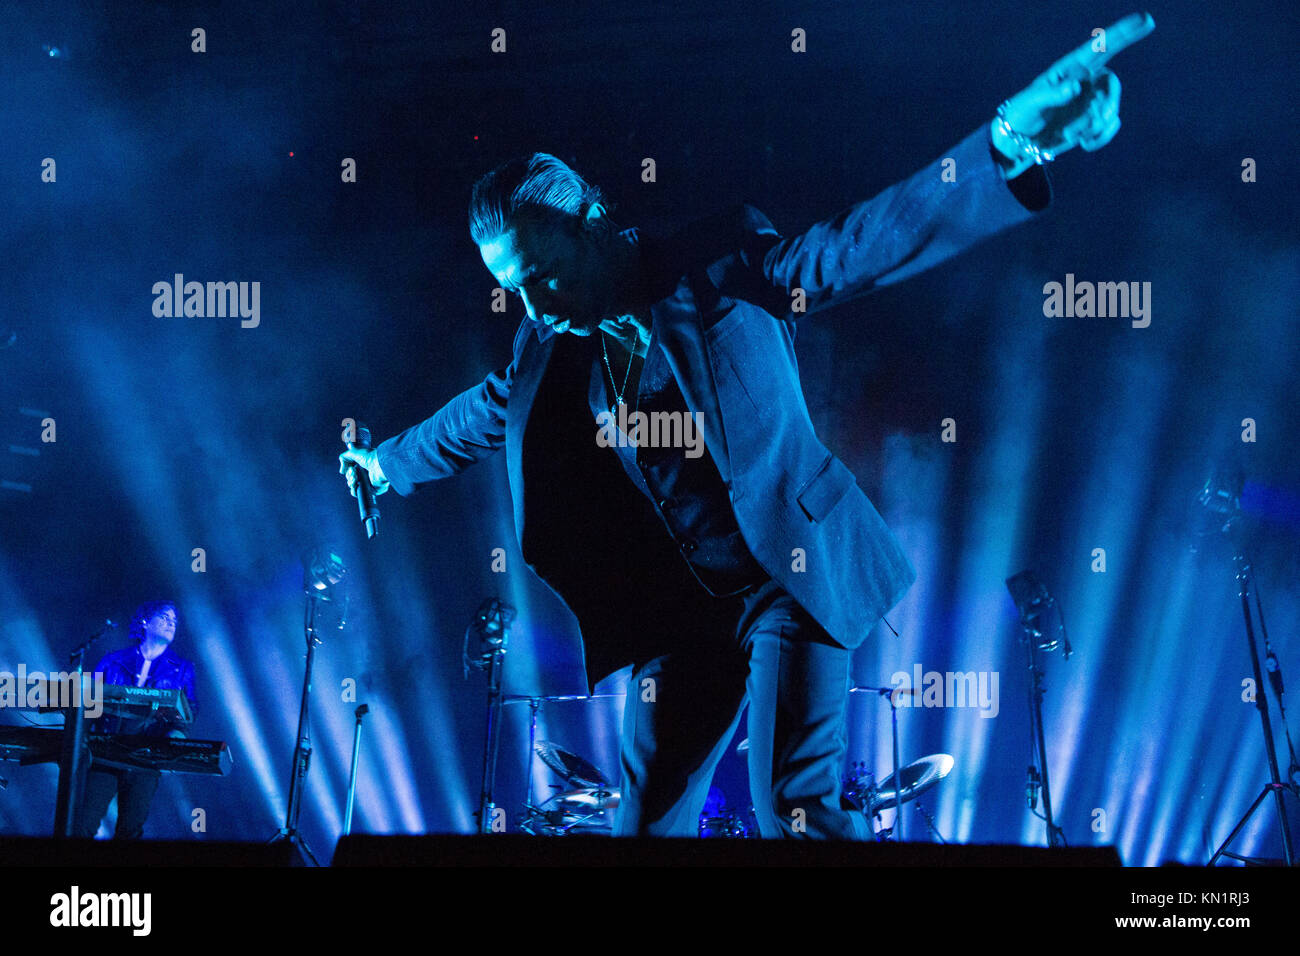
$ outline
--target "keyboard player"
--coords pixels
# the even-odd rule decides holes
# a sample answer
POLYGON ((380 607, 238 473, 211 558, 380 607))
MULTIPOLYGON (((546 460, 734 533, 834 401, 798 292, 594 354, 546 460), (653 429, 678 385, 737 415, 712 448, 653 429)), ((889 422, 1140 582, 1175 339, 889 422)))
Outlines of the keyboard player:
MULTIPOLYGON (((142 604, 131 618, 132 645, 105 655, 93 670, 103 673, 103 684, 183 690, 193 711, 195 704, 195 676, 193 662, 177 654, 173 647, 178 624, 178 612, 174 602, 159 601, 142 604)), ((77 826, 77 836, 93 839, 114 795, 118 800, 118 816, 114 839, 139 839, 161 776, 156 770, 104 768, 92 766, 87 774, 84 799, 77 826)), ((180 725, 172 715, 141 717, 106 716, 95 722, 94 732, 151 736, 184 736, 180 725)))

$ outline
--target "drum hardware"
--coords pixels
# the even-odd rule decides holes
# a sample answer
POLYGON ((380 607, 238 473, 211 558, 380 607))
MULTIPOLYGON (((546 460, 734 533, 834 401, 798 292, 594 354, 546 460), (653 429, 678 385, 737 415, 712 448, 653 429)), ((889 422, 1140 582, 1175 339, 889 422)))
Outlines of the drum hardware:
POLYGON ((722 815, 713 817, 701 816, 699 823, 699 838, 751 838, 757 836, 757 830, 738 813, 734 812, 729 812, 722 815))
POLYGON ((916 810, 923 818, 939 843, 946 845, 948 841, 943 837, 930 813, 926 810, 922 804, 918 802, 916 806, 916 810))
MULTIPOLYGON (((891 710, 891 723, 893 747, 893 764, 894 774, 889 778, 891 782, 889 794, 895 808, 895 824, 893 830, 882 830, 889 837, 896 829, 898 841, 903 839, 902 826, 901 803, 911 798, 892 790, 892 780, 899 774, 900 768, 897 699, 901 696, 919 697, 921 692, 912 688, 856 686, 849 689, 851 693, 874 693, 888 698, 891 710)), ((842 803, 848 802, 844 809, 856 808, 869 816, 876 815, 886 804, 882 804, 868 812, 869 802, 863 802, 862 797, 869 792, 877 792, 871 784, 863 785, 860 781, 873 775, 866 771, 864 764, 854 764, 855 769, 845 783, 842 792, 842 803), (850 792, 857 794, 856 799, 850 792)), ((738 755, 747 756, 750 746, 750 738, 746 738, 735 748, 738 755)), ((938 776, 940 780, 951 768, 952 758, 945 755, 937 755, 949 761, 947 768, 938 776)), ((922 758, 915 766, 936 758, 922 758)), ((906 786, 902 789, 907 792, 906 786)))
POLYGON ((754 838, 758 836, 757 822, 752 805, 744 811, 732 809, 728 807, 724 793, 716 786, 711 785, 698 821, 698 836, 702 838, 754 838))
MULTIPOLYGON (((874 776, 863 762, 856 762, 846 778, 842 791, 845 798, 868 817, 879 817, 885 809, 895 808, 895 823, 893 828, 885 828, 880 831, 880 839, 891 839, 898 828, 899 808, 904 803, 910 802, 935 786, 950 773, 955 763, 951 755, 941 753, 923 757, 902 768, 901 774, 891 774, 878 784, 874 782, 874 776), (896 785, 895 780, 902 780, 902 787, 896 785)), ((923 812, 932 830, 939 835, 931 817, 923 812)))
MULTIPOLYGON (((900 696, 920 696, 915 688, 854 686, 849 693, 862 692, 874 693, 889 700, 891 715, 891 725, 893 760, 893 778, 898 778, 901 768, 898 723, 898 706, 897 701, 900 696)), ((894 828, 897 832, 896 839, 901 842, 904 838, 903 833, 903 818, 901 812, 901 794, 895 792, 895 817, 894 828)))
POLYGON ((618 807, 620 793, 593 764, 551 742, 543 741, 536 745, 534 751, 544 764, 573 789, 557 793, 538 807, 526 806, 525 831, 539 835, 563 835, 575 830, 590 835, 607 835, 612 833, 612 811, 618 807))
POLYGON ((543 811, 542 807, 548 807, 554 797, 544 802, 541 807, 534 805, 533 780, 533 761, 540 757, 548 768, 567 780, 572 788, 591 790, 605 788, 615 795, 615 802, 605 809, 617 808, 617 790, 608 788, 608 784, 598 770, 588 762, 548 742, 537 743, 537 718, 542 704, 548 702, 566 702, 621 698, 616 694, 594 694, 590 695, 557 695, 543 696, 513 695, 505 697, 504 704, 528 703, 530 710, 528 753, 526 768, 527 789, 524 807, 524 820, 520 828, 525 832, 534 833, 537 826, 558 826, 567 829, 574 825, 574 821, 563 819, 563 812, 553 809, 543 811), (550 823, 537 824, 537 814, 559 813, 560 817, 550 823), (539 748, 547 751, 544 756, 539 748))

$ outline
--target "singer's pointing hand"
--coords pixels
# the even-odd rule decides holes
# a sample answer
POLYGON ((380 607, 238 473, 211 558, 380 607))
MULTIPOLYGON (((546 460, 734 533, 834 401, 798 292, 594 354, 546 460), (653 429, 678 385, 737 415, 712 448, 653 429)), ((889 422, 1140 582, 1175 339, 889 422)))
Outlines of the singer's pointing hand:
POLYGON ((379 464, 376 451, 367 449, 349 449, 339 455, 340 473, 345 475, 351 494, 356 497, 356 467, 364 468, 368 474, 371 485, 376 495, 382 494, 389 489, 390 483, 386 478, 379 464))
MULTIPOLYGON (((1094 30, 1092 39, 1064 56, 1036 78, 1032 84, 1005 102, 1006 123, 1032 145, 1055 156, 1079 145, 1086 151, 1096 151, 1109 143, 1119 130, 1120 81, 1106 66, 1110 58, 1146 37, 1155 27, 1153 18, 1147 13, 1132 14, 1104 29, 1094 30)), ((995 118, 990 125, 992 144, 1006 158, 1002 166, 1006 179, 1014 178, 1034 163, 995 118)))

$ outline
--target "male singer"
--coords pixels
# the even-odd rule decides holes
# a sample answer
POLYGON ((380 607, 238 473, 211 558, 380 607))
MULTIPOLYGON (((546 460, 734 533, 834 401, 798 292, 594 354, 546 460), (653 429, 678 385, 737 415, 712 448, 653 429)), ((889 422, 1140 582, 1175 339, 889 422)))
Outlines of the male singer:
POLYGON ((474 185, 470 211, 470 233, 496 282, 520 297, 525 311, 509 364, 455 397, 426 421, 377 446, 340 455, 340 469, 355 487, 359 470, 380 494, 391 486, 404 496, 504 448, 523 558, 576 615, 583 636, 589 683, 631 663, 621 744, 621 796, 615 834, 692 835, 716 765, 749 701, 749 786, 762 836, 864 838, 865 820, 840 806, 844 724, 851 652, 905 593, 916 573, 848 469, 813 434, 792 349, 796 325, 815 311, 915 275, 1046 207, 1051 195, 1043 164, 1074 146, 1101 149, 1118 131, 1119 82, 1104 62, 1154 28, 1150 16, 1133 14, 1106 30, 1101 51, 1095 39, 1059 61, 934 163, 886 191, 784 240, 761 213, 747 204, 692 224, 665 242, 613 227, 602 194, 556 158, 540 153, 499 166, 474 185), (697 413, 708 454, 690 458, 669 428, 632 424, 638 412, 651 424, 697 413), (630 431, 610 443, 610 424, 630 431))

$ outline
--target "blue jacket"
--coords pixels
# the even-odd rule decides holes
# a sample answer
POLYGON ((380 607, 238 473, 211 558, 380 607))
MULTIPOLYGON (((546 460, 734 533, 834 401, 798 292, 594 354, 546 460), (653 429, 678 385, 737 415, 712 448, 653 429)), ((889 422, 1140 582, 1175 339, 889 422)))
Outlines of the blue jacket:
MULTIPOLYGON (((803 396, 793 346, 797 323, 815 311, 909 278, 1047 207, 1051 186, 1040 166, 1006 183, 993 162, 987 127, 983 125, 917 174, 791 238, 783 238, 761 212, 745 204, 693 223, 666 241, 646 240, 658 286, 652 314, 652 348, 662 349, 690 409, 703 414, 704 441, 723 478, 744 539, 758 562, 844 647, 856 648, 882 616, 898 603, 915 579, 914 568, 848 468, 817 440, 803 396), (945 159, 955 160, 955 182, 944 181, 945 159), (795 289, 804 290, 804 310, 796 311, 795 289)), ((585 403, 589 356, 581 340, 525 319, 515 336, 512 362, 451 400, 430 418, 377 446, 378 461, 396 492, 405 496, 424 483, 451 475, 505 447, 518 538, 526 563, 571 607, 583 633, 589 685, 630 661, 633 649, 670 624, 648 568, 650 555, 674 546, 607 449, 597 452, 593 419, 585 403)))
MULTIPOLYGON (((194 662, 180 656, 170 646, 152 661, 144 684, 146 688, 169 689, 182 689, 189 701, 192 711, 197 711, 194 662)), ((144 659, 139 642, 106 654, 94 668, 94 672, 102 672, 105 685, 134 686, 137 676, 143 667, 144 659)), ((183 724, 168 717, 126 719, 106 716, 97 721, 96 731, 102 733, 144 734, 148 736, 164 736, 173 729, 185 729, 183 724)))

